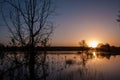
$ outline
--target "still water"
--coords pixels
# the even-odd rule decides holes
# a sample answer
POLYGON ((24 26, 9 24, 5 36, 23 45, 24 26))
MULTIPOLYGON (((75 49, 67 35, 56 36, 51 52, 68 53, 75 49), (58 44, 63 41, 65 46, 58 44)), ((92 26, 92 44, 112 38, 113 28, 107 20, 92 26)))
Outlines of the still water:
POLYGON ((54 52, 46 52, 48 53, 41 52, 37 52, 37 53, 34 58, 35 58, 34 65, 33 63, 31 65, 29 54, 26 52, 1 52, 0 55, 0 80, 30 80, 31 78, 30 75, 31 71, 34 76, 32 79, 37 80, 120 80, 120 55, 106 55, 109 53, 101 52, 97 52, 93 51, 89 52, 83 52, 79 53, 74 51, 59 51, 61 52, 56 51, 54 52), (34 67, 32 71, 31 70, 30 66, 34 66, 34 67))

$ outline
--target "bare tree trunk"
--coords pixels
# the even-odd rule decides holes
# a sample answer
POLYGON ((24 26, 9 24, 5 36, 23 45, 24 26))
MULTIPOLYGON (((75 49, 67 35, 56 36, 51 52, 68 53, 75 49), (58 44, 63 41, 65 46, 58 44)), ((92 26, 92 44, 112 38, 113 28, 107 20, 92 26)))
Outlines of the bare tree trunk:
MULTIPOLYGON (((54 11, 54 6, 52 4, 52 0, 2 0, 5 1, 1 4, 3 4, 2 13, 3 18, 5 23, 9 30, 11 34, 11 38, 15 40, 16 44, 19 46, 29 46, 29 70, 30 80, 35 80, 35 74, 34 70, 35 64, 35 57, 36 55, 35 50, 35 46, 38 45, 46 47, 48 44, 51 33, 52 35, 53 30, 53 26, 52 22, 51 22, 49 17, 54 11), (7 13, 6 11, 9 6, 9 10, 7 13)), ((46 54, 44 54, 44 62, 46 58, 46 54)))
POLYGON ((34 68, 35 64, 35 56, 34 51, 31 51, 30 55, 29 64, 29 72, 30 80, 35 80, 35 72, 34 70, 35 66, 34 68))

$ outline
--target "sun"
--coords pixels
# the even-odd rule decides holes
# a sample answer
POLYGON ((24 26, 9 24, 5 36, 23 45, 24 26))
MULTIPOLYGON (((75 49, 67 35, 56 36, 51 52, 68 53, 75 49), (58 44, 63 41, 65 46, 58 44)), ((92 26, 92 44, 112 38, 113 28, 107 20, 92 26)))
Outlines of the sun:
POLYGON ((91 41, 89 44, 90 47, 95 48, 97 47, 98 43, 97 41, 91 41))

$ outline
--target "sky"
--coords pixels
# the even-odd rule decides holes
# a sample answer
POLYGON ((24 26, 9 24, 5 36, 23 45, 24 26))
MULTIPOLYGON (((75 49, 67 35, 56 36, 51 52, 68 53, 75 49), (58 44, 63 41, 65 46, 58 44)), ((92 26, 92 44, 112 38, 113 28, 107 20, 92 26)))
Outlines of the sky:
MULTIPOLYGON (((80 41, 83 40, 84 40, 88 43, 91 41, 96 41, 100 43, 108 43, 111 45, 120 46, 120 28, 119 24, 116 20, 117 18, 118 12, 120 9, 120 0, 55 0, 56 10, 57 15, 53 18, 51 18, 54 24, 55 24, 55 28, 52 37, 51 44, 54 46, 78 46, 80 41)), ((9 39, 9 35, 8 30, 5 26, 2 25, 3 22, 0 14, 0 42, 3 43, 7 43, 9 39)))

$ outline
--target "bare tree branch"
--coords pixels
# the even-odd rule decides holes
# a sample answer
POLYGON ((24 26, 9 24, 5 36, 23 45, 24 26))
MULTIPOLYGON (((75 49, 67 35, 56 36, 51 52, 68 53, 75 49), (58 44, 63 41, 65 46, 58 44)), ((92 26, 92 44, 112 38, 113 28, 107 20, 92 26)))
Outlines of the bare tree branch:
MULTIPOLYGON (((4 21, 13 37, 16 41, 17 42, 21 44, 22 45, 30 45, 34 46, 39 43, 41 44, 41 42, 45 41, 44 45, 45 44, 46 45, 49 40, 50 35, 53 31, 53 22, 52 24, 49 20, 49 16, 51 16, 51 15, 54 11, 53 5, 52 4, 52 0, 4 0, 4 3, 2 4, 6 4, 7 2, 7 6, 10 6, 11 7, 9 11, 10 14, 5 13, 4 12, 2 16, 3 16, 4 21), (9 19, 8 21, 8 17, 4 16, 4 14, 5 14, 9 15, 9 19), (9 21, 11 22, 6 22, 9 21)), ((4 6, 5 8, 5 5, 4 6)))

